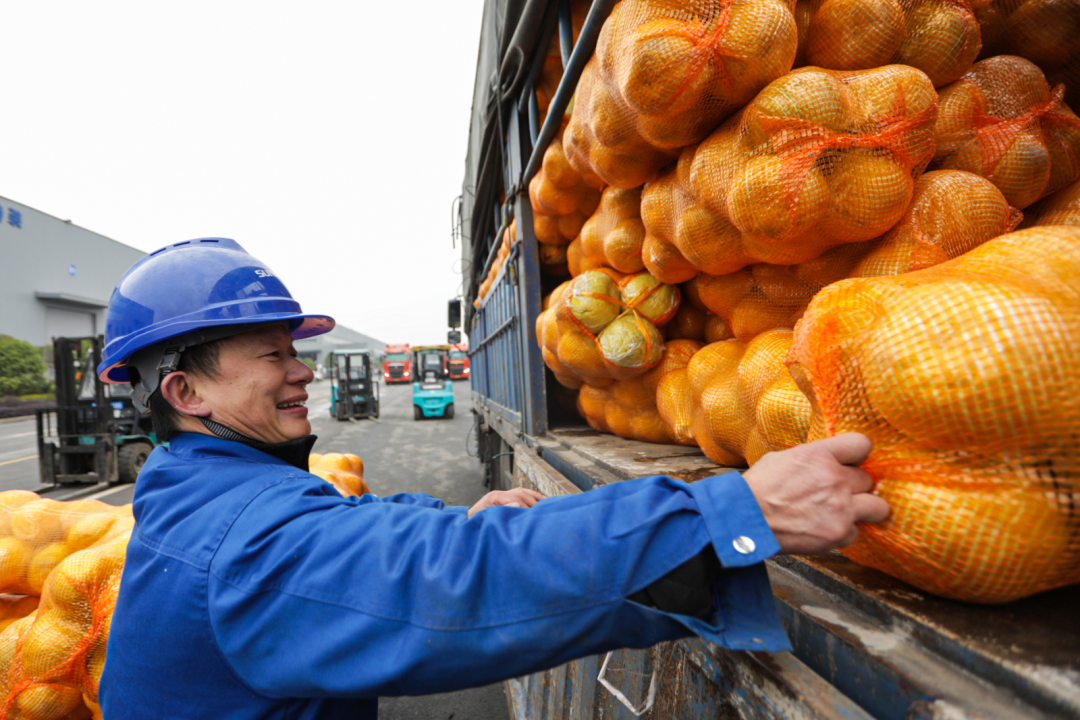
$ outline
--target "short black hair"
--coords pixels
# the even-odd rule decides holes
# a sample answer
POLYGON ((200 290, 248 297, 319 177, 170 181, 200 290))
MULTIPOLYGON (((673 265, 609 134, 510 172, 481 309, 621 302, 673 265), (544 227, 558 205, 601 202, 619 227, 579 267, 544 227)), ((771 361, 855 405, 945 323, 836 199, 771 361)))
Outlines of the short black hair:
MULTIPOLYGON (((221 343, 225 339, 221 339, 189 347, 181 354, 177 370, 215 378, 219 375, 219 354, 221 343)), ((180 433, 179 425, 181 414, 163 397, 159 386, 150 396, 149 401, 153 430, 158 442, 167 442, 180 433)))

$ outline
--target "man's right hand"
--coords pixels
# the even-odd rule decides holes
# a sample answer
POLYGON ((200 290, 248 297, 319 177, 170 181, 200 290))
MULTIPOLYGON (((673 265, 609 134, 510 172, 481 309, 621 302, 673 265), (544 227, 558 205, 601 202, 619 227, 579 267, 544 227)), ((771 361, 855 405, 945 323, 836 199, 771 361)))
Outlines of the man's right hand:
POLYGON ((872 445, 870 439, 859 433, 847 433, 765 455, 743 475, 761 507, 765 519, 780 544, 781 552, 789 554, 806 554, 823 552, 853 544, 858 537, 857 522, 881 522, 889 516, 890 510, 886 500, 871 494, 873 480, 859 466, 869 455, 872 445))

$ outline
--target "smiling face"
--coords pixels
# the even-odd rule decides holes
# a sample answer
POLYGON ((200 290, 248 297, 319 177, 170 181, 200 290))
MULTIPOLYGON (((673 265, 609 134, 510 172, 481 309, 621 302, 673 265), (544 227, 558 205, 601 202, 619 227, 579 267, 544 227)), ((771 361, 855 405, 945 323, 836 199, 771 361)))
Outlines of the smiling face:
POLYGON ((304 405, 308 397, 305 387, 313 380, 313 371, 297 359, 289 332, 280 323, 261 327, 224 340, 221 344, 218 356, 218 374, 214 377, 200 376, 190 379, 207 412, 198 413, 256 440, 268 443, 276 443, 305 437, 312 432, 307 409, 304 405))

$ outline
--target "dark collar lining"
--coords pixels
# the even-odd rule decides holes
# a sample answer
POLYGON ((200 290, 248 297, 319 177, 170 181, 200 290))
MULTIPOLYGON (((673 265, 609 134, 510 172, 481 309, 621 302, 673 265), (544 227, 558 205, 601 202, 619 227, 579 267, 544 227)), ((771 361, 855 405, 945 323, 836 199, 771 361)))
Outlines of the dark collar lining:
POLYGON ((278 443, 265 443, 246 436, 228 427, 207 418, 200 418, 204 426, 214 435, 222 439, 241 443, 279 459, 306 472, 309 471, 308 461, 311 450, 317 439, 314 435, 278 443))

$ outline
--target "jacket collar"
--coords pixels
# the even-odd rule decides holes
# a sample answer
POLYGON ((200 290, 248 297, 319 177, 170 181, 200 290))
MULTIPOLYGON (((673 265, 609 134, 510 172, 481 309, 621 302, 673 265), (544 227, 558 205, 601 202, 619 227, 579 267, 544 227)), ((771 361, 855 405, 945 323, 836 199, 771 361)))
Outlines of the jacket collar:
POLYGON ((238 441, 225 439, 199 433, 183 432, 171 439, 169 443, 169 451, 182 458, 193 459, 197 456, 206 456, 236 458, 264 464, 287 465, 308 471, 308 457, 317 437, 312 435, 283 443, 271 444, 262 443, 246 444, 238 441))

